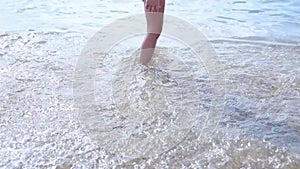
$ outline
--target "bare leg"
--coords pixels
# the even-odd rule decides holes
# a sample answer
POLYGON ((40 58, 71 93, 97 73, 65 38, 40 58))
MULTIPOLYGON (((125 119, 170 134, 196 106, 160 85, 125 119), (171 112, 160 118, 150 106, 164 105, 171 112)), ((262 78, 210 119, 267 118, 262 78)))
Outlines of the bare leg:
MULTIPOLYGON (((163 17, 165 4, 165 0, 154 0, 157 1, 159 6, 150 6, 148 5, 146 0, 145 5, 145 12, 147 24, 147 34, 142 44, 141 49, 140 60, 141 64, 146 65, 151 59, 153 55, 156 45, 158 39, 162 31, 163 21, 163 17)), ((149 1, 151 1, 152 0, 147 0, 149 1)))

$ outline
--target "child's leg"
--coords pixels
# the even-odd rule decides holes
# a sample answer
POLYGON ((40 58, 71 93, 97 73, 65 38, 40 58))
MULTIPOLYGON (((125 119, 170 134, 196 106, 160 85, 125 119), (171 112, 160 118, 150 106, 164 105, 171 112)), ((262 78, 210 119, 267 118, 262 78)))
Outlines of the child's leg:
POLYGON ((156 44, 162 30, 163 22, 163 16, 165 4, 165 0, 159 0, 160 4, 160 8, 154 9, 149 9, 145 4, 145 9, 147 25, 147 34, 141 47, 141 49, 140 60, 141 64, 146 65, 151 59, 152 55, 153 55, 156 44), (156 12, 151 12, 154 11, 156 12))

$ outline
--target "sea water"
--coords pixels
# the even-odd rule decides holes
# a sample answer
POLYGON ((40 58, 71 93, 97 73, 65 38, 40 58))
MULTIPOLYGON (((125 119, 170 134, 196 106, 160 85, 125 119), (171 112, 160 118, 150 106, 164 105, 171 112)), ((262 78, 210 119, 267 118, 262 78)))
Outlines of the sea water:
POLYGON ((299 168, 300 154, 300 101, 299 69, 300 41, 300 23, 299 2, 295 0, 270 1, 256 0, 244 1, 192 0, 186 1, 176 0, 166 2, 166 13, 186 21, 195 27, 206 36, 215 51, 218 62, 222 67, 226 84, 217 88, 225 93, 217 125, 205 126, 214 117, 209 116, 210 110, 219 105, 213 104, 215 87, 206 63, 196 60, 195 53, 179 41, 163 35, 159 41, 157 50, 150 67, 143 67, 138 64, 138 50, 143 38, 143 34, 128 38, 114 45, 104 59, 96 60, 94 99, 97 105, 89 107, 86 112, 79 111, 74 101, 75 73, 81 53, 89 39, 102 28, 118 19, 143 12, 143 2, 131 0, 125 1, 108 0, 90 1, 71 0, 57 1, 20 0, 12 1, 2 0, 0 4, 0 125, 0 168, 168 168, 299 168))

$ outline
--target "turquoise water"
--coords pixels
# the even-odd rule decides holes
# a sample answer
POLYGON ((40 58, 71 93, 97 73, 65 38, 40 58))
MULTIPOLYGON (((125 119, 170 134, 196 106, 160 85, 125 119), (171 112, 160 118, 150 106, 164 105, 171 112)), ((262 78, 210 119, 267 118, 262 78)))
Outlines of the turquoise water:
MULTIPOLYGON (((132 159, 121 158, 106 149, 107 145, 101 146, 91 138, 78 117, 78 112, 74 107, 73 93, 74 71, 81 52, 89 39, 104 26, 120 18, 144 12, 141 0, 100 0, 96 1, 66 0, 18 0, 14 1, 2 0, 0 4, 0 157, 0 168, 55 168, 59 166, 78 168, 237 168, 299 168, 300 154, 300 83, 300 28, 300 2, 296 0, 277 1, 267 0, 234 1, 202 0, 175 0, 167 2, 166 13, 188 21, 207 37, 215 50, 219 61, 224 67, 226 86, 219 88, 226 92, 222 117, 215 129, 215 134, 209 135, 206 141, 197 140, 196 128, 185 140, 181 142, 171 151, 149 157, 140 157, 132 159)), ((143 37, 137 36, 121 42, 112 48, 107 59, 99 64, 96 81, 97 87, 96 100, 105 104, 101 97, 109 82, 102 80, 110 78, 104 70, 110 70, 110 66, 116 68, 123 67, 127 69, 131 62, 127 56, 131 56, 139 46, 143 37), (121 59, 126 60, 121 64, 116 64, 121 59)), ((160 70, 154 69, 146 73, 148 82, 152 82, 150 77, 158 77, 155 82, 157 93, 163 93, 159 80, 166 80, 167 74, 175 73, 172 66, 168 56, 175 56, 185 62, 185 68, 195 66, 193 53, 178 41, 162 36, 158 46, 169 55, 161 54, 163 59, 156 58, 156 66, 161 65, 160 70), (169 64, 171 68, 162 67, 169 64)), ((201 128, 205 119, 205 113, 210 109, 213 96, 211 92, 212 86, 203 62, 201 67, 195 71, 194 83, 186 84, 186 91, 200 90, 193 97, 199 97, 199 104, 203 111, 195 121, 201 128)), ((173 107, 172 104, 177 104, 175 89, 179 90, 178 85, 170 84, 167 94, 174 102, 168 106, 158 101, 153 108, 173 107)), ((158 114, 158 122, 148 126, 149 131, 162 130, 171 118, 160 119, 158 114)), ((145 129, 136 130, 132 125, 116 126, 121 131, 125 126, 126 132, 133 134, 145 129)), ((140 85, 125 78, 126 70, 123 77, 115 79, 127 82, 130 89, 140 85)), ((93 110, 104 114, 108 111, 102 107, 93 107, 90 112, 93 116, 93 110)), ((123 95, 122 86, 116 83, 116 95, 123 95)), ((131 67, 129 74, 134 74, 139 68, 131 67)), ((129 110, 124 113, 130 117, 136 117, 129 110)), ((136 106, 134 99, 140 101, 138 97, 133 97, 132 105, 136 106)), ((110 142, 114 135, 102 142, 110 142)), ((195 103, 186 99, 188 105, 195 103)), ((132 101, 124 99, 128 104, 132 101)), ((170 113, 170 117, 176 116, 170 113)), ((142 79, 143 75, 137 76, 142 79)))
MULTIPOLYGON (((180 17, 196 25, 209 36, 224 37, 260 37, 274 39, 298 40, 300 35, 299 28, 299 20, 300 16, 299 9, 300 5, 297 0, 279 1, 265 1, 261 0, 241 1, 205 1, 191 0, 187 3, 179 0, 175 0, 171 2, 167 2, 167 13, 180 17)), ((46 31, 58 29, 65 29, 75 31, 94 31, 115 19, 133 14, 142 12, 142 3, 133 0, 125 1, 67 1, 22 1, 10 1, 2 0, 0 5, 1 13, 1 31, 9 32, 14 31, 26 31, 32 29, 38 31, 46 31)))

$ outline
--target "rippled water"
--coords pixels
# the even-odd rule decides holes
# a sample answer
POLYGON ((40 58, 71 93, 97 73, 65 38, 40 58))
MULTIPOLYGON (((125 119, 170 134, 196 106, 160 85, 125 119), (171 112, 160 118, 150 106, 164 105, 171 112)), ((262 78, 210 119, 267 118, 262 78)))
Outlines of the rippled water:
POLYGON ((300 53, 299 2, 295 0, 275 1, 252 0, 248 1, 205 1, 189 0, 188 3, 178 0, 168 2, 166 12, 189 22, 205 34, 215 49, 218 59, 224 66, 225 78, 227 85, 222 88, 226 93, 222 117, 214 133, 201 141, 198 136, 212 105, 212 84, 204 63, 196 63, 192 52, 185 46, 167 37, 162 37, 159 43, 160 48, 151 68, 140 68, 133 56, 137 57, 136 51, 142 39, 141 35, 129 40, 125 40, 112 48, 106 59, 98 64, 95 82, 96 86, 95 99, 102 107, 92 107, 86 115, 87 123, 81 123, 86 119, 74 108, 73 93, 74 70, 81 51, 90 37, 104 26, 119 18, 142 12, 142 3, 138 1, 77 1, 50 1, 24 0, 12 1, 2 0, 0 4, 0 71, 1 82, 0 103, 0 168, 103 168, 199 168, 300 168, 300 114, 299 57, 300 53), (192 129, 188 132, 165 134, 151 139, 159 138, 166 145, 153 141, 148 137, 167 131, 168 127, 176 123, 177 119, 182 126, 192 129), (182 113, 189 110, 200 110, 195 114, 190 114, 196 119, 186 118, 179 118, 182 113), (115 102, 109 102, 110 97, 106 100, 101 96, 110 96, 106 92, 111 93, 115 102), (140 146, 144 146, 146 151, 131 151, 140 146), (128 140, 137 138, 141 139, 132 143, 128 145, 128 140), (96 120, 97 115, 102 118, 103 124, 96 120), (126 138, 124 146, 118 138, 126 138), (112 89, 105 88, 113 81, 112 89), (125 152, 127 157, 117 152, 125 152), (113 109, 115 117, 111 114, 113 109))

